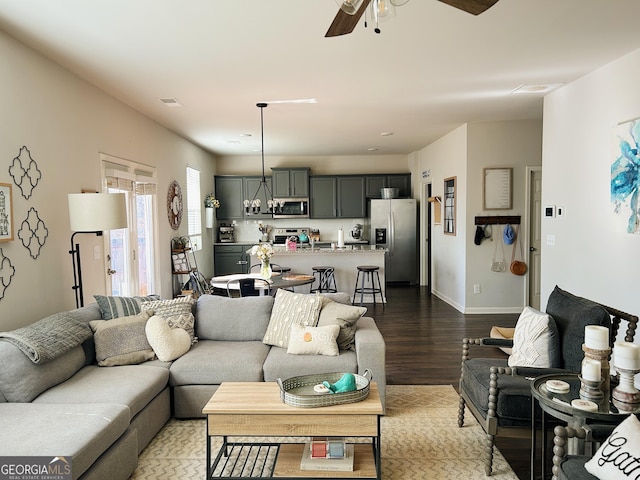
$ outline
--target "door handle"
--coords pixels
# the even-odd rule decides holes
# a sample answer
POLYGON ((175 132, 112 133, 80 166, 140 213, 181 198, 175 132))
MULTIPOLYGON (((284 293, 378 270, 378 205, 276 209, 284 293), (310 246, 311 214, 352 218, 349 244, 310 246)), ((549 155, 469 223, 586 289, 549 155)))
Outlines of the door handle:
POLYGON ((110 275, 116 274, 117 272, 118 271, 108 268, 107 270, 107 274, 110 275))
POLYGON ((530 247, 529 250, 531 252, 533 252, 537 250, 535 247, 530 247))

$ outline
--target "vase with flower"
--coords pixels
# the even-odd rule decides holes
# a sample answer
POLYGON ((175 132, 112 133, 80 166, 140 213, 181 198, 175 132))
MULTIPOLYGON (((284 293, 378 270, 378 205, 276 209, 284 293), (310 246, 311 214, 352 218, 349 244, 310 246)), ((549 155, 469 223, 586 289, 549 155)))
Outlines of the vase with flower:
POLYGON ((206 228, 213 228, 214 224, 214 209, 220 208, 220 202, 215 197, 213 193, 211 193, 206 195, 204 202, 205 208, 205 218, 206 228))
POLYGON ((272 275, 272 271, 270 263, 270 259, 274 252, 271 244, 267 243, 262 243, 253 246, 251 250, 251 255, 257 256, 261 263, 261 268, 260 273, 262 278, 269 280, 272 275))

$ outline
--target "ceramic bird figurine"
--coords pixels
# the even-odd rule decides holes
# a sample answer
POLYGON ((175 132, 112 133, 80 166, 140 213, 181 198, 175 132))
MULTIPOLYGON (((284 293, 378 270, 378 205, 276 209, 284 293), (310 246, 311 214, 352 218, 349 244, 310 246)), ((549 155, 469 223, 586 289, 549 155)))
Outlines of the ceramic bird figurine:
POLYGON ((327 388, 333 393, 340 393, 353 391, 357 389, 356 385, 355 376, 351 373, 345 373, 338 381, 332 384, 326 381, 323 382, 323 385, 327 388))

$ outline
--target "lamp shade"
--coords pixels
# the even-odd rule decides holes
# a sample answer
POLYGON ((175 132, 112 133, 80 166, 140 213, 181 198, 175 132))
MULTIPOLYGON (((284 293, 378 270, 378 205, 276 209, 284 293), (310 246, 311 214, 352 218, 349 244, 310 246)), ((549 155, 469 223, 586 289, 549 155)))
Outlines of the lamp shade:
POLYGON ((71 230, 77 232, 88 232, 103 231, 128 227, 125 194, 123 193, 83 193, 81 194, 68 194, 68 204, 71 230))

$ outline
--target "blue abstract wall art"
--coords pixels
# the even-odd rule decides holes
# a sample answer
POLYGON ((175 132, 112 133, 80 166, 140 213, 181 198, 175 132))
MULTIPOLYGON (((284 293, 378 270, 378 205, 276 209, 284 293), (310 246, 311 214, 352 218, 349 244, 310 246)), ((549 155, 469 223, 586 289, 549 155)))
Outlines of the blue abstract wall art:
POLYGON ((640 155, 639 151, 640 143, 640 119, 621 124, 616 128, 613 161, 611 167, 611 201, 616 215, 624 216, 626 223, 626 232, 633 234, 640 234, 640 155))

